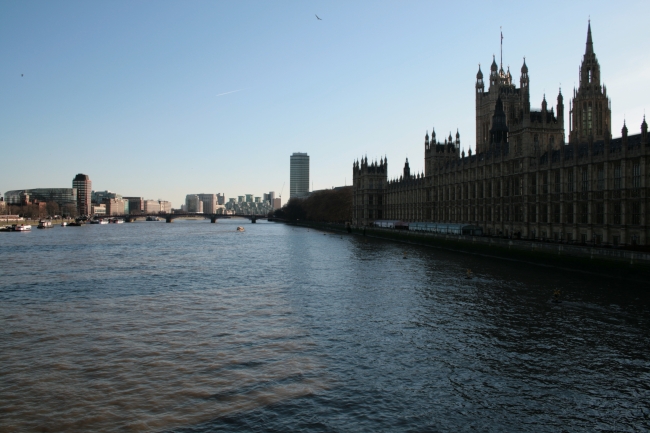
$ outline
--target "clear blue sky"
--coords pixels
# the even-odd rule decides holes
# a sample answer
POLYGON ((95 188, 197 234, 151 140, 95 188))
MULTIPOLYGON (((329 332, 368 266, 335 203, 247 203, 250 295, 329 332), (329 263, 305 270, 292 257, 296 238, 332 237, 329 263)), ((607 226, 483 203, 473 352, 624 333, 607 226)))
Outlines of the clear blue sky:
POLYGON ((479 62, 488 71, 493 54, 499 55, 499 26, 504 26, 504 60, 518 83, 523 55, 529 67, 532 105, 539 107, 544 93, 553 105, 561 82, 567 107, 584 50, 588 16, 592 23, 594 46, 601 65, 601 75, 612 101, 614 136, 620 135, 624 115, 631 133, 637 133, 650 95, 647 18, 650 14, 650 1, 519 2, 349 1, 109 1, 1 1, 0 6, 0 191, 39 187, 69 187, 76 172, 90 175, 95 190, 110 190, 126 195, 168 199, 178 208, 187 193, 224 192, 229 197, 250 193, 257 195, 284 187, 283 202, 289 195, 289 155, 294 152, 309 152, 314 190, 350 183, 352 160, 366 154, 370 160, 388 155, 390 176, 398 176, 407 155, 413 170, 423 170, 423 135, 434 126, 439 137, 460 129, 462 148, 474 147, 474 83, 479 62))

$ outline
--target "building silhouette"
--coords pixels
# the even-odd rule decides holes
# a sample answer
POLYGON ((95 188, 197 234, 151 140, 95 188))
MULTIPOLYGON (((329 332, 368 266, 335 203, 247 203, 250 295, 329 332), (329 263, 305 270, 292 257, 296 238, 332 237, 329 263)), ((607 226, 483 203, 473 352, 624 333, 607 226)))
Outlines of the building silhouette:
POLYGON ((294 198, 306 197, 309 193, 309 157, 307 153, 300 153, 296 152, 291 155, 290 160, 290 199, 296 197, 294 198))
POLYGON ((476 152, 460 152, 460 132, 438 141, 434 130, 424 138, 424 173, 411 173, 408 158, 399 179, 387 179, 387 158, 369 163, 367 157, 353 163, 353 222, 358 225, 368 225, 378 220, 427 221, 478 225, 488 234, 530 239, 546 239, 583 243, 622 245, 648 245, 648 168, 650 147, 645 116, 641 124, 640 134, 630 135, 624 122, 620 138, 612 139, 610 102, 605 84, 601 84, 600 66, 594 51, 591 28, 589 23, 578 89, 574 89, 569 111, 569 144, 565 143, 564 106, 561 89, 558 93, 556 107, 549 107, 544 96, 539 110, 530 108, 528 68, 524 58, 518 88, 514 83, 510 72, 492 62, 486 92, 483 74, 480 67, 476 77, 476 152))
POLYGON ((73 180, 72 187, 77 190, 77 211, 79 215, 91 215, 91 203, 92 183, 88 175, 82 174, 77 174, 73 180))

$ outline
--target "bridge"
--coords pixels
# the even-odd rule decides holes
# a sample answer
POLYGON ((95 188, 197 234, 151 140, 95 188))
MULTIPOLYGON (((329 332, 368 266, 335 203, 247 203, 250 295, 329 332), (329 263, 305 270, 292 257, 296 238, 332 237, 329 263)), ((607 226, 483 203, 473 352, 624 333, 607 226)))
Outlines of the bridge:
POLYGON ((141 214, 125 215, 124 218, 125 222, 133 222, 140 218, 152 217, 163 218, 165 219, 167 223, 171 223, 176 218, 191 217, 195 218, 198 217, 202 217, 206 219, 210 219, 211 223, 216 223, 218 219, 229 219, 233 217, 245 218, 250 219, 253 224, 259 219, 267 219, 267 215, 241 214, 213 214, 191 213, 168 213, 164 214, 158 213, 143 213, 141 214))

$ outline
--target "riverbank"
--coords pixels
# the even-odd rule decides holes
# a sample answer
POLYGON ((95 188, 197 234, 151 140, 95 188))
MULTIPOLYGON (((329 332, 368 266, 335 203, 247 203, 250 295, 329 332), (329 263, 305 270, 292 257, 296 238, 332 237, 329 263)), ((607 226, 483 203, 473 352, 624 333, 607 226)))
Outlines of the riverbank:
MULTIPOLYGON (((0 220, 0 227, 9 226, 16 224, 20 224, 31 225, 35 227, 38 226, 40 219, 29 219, 27 220, 22 220, 18 221, 12 220, 0 220)), ((71 222, 75 220, 71 219, 66 219, 62 220, 57 218, 56 220, 50 220, 53 225, 60 225, 62 221, 71 222)))
POLYGON ((370 228, 357 228, 351 227, 349 232, 344 225, 306 222, 286 223, 318 229, 349 233, 354 235, 438 248, 452 251, 532 264, 542 266, 638 281, 647 281, 650 276, 650 253, 618 249, 560 244, 547 242, 505 239, 501 238, 460 235, 449 235, 412 232, 392 229, 370 228))

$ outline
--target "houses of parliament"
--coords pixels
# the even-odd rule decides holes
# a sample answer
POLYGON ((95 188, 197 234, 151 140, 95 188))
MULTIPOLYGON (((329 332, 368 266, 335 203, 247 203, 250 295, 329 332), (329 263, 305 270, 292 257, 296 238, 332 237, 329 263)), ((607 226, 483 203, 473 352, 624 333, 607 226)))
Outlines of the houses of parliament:
POLYGON ((644 117, 638 134, 629 134, 624 121, 620 138, 612 139, 611 106, 605 85, 601 83, 600 66, 595 53, 589 23, 585 52, 580 70, 579 89, 574 89, 568 112, 569 134, 565 144, 565 107, 561 89, 553 107, 544 99, 539 110, 531 110, 528 69, 524 59, 517 88, 508 68, 506 72, 493 61, 486 80, 479 66, 475 86, 476 108, 476 152, 460 153, 460 133, 439 140, 434 131, 424 138, 424 174, 411 174, 407 158, 400 178, 388 180, 386 159, 369 163, 367 157, 353 163, 353 223, 360 226, 371 225, 379 220, 387 220, 462 223, 480 226, 485 234, 524 239, 541 239, 603 245, 649 245, 648 205, 650 149, 647 124, 644 117))

